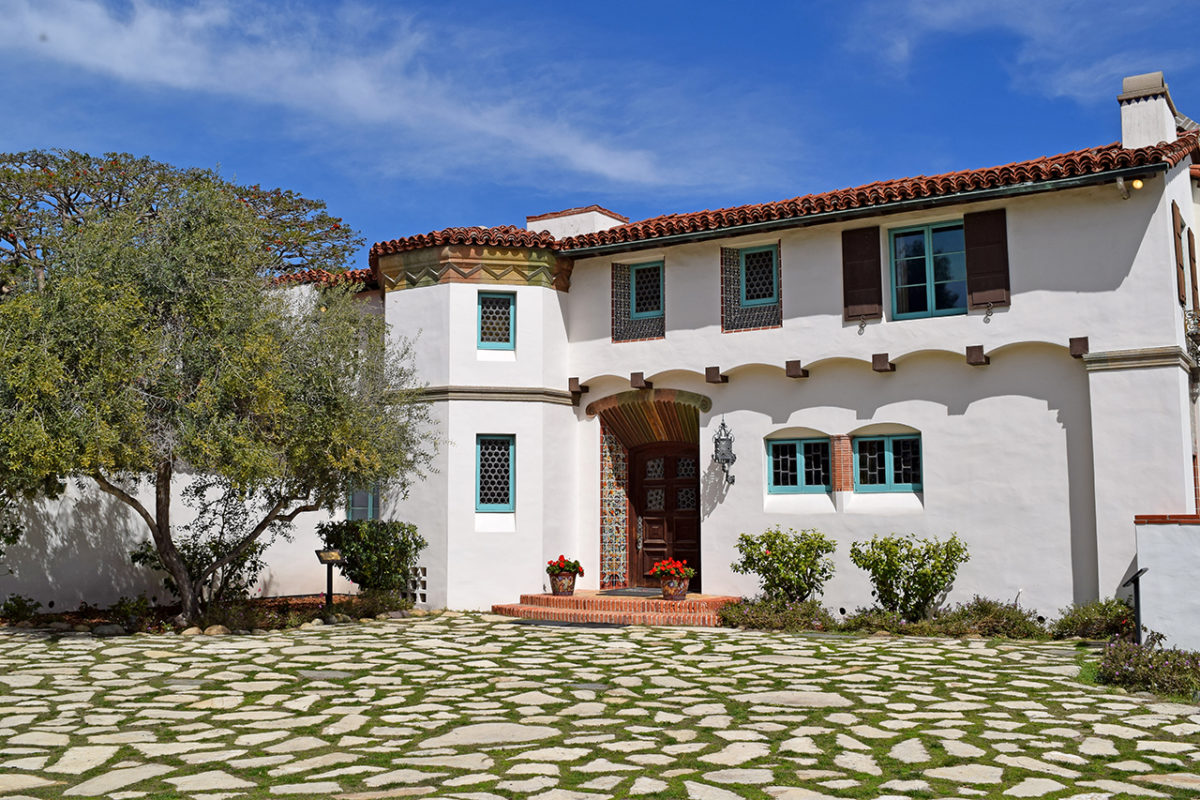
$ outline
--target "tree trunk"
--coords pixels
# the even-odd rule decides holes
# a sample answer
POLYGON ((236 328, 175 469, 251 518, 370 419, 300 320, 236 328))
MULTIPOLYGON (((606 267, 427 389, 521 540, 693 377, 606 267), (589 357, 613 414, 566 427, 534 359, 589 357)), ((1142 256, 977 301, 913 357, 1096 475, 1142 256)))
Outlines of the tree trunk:
POLYGON ((155 514, 151 513, 137 498, 109 480, 99 470, 90 475, 102 491, 117 498, 131 507, 143 519, 151 533, 162 566, 176 582, 183 607, 181 616, 188 622, 195 622, 200 615, 199 597, 192 579, 182 558, 175 545, 171 535, 170 518, 171 483, 173 473, 173 464, 167 459, 155 469, 155 514))
POLYGON ((175 545, 171 535, 170 514, 170 506, 172 491, 173 464, 167 459, 158 465, 155 477, 155 509, 156 525, 152 531, 161 562, 176 582, 182 606, 182 616, 189 622, 194 622, 200 617, 200 608, 199 595, 185 564, 175 545))

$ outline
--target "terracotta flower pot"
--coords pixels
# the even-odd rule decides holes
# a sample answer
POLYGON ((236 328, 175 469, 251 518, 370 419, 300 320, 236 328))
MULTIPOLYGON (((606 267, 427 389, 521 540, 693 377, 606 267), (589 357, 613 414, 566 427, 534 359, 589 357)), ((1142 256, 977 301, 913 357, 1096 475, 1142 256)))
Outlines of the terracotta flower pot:
POLYGON ((661 576, 662 596, 664 600, 680 601, 684 599, 687 595, 690 578, 679 578, 667 576, 661 576))
POLYGON ((561 573, 549 575, 552 593, 554 596, 572 596, 574 591, 575 581, 577 576, 573 573, 561 573))

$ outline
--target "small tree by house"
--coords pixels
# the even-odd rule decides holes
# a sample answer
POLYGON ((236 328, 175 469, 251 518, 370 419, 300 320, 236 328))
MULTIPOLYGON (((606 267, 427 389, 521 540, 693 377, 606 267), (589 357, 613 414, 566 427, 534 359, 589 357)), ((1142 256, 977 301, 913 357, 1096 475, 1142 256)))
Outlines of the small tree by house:
POLYGON ((299 268, 340 270, 361 240, 319 203, 285 191, 235 186, 211 172, 181 169, 132 156, 33 152, 0 157, 0 499, 54 494, 70 478, 86 478, 127 506, 147 525, 159 562, 177 586, 185 619, 198 618, 204 587, 246 557, 261 539, 305 512, 338 506, 348 485, 382 484, 396 497, 429 465, 435 442, 426 405, 421 402, 408 341, 388 337, 385 323, 345 286, 313 291, 274 289, 272 277, 299 268), (200 566, 184 558, 170 509, 182 475, 211 477, 226 496, 251 510, 246 523, 200 566), (152 487, 153 500, 144 503, 138 487, 152 487))

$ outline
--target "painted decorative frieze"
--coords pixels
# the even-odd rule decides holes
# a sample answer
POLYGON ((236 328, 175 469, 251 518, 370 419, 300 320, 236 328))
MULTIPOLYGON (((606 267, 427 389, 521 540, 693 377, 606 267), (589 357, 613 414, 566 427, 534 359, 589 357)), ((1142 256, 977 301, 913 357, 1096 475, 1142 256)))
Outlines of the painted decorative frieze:
POLYGON ((508 248, 477 245, 448 245, 399 252, 379 257, 378 264, 381 283, 386 292, 452 282, 504 285, 540 286, 568 292, 573 262, 548 249, 540 248, 508 248))

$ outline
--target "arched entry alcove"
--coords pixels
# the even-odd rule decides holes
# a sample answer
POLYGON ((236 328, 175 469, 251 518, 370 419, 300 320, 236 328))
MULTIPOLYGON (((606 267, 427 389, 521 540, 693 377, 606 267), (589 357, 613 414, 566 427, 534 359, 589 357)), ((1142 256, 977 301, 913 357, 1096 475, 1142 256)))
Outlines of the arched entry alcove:
POLYGON ((671 389, 631 390, 594 401, 585 410, 590 415, 601 419, 601 586, 656 586, 658 581, 647 574, 653 562, 669 557, 684 560, 698 571, 692 582, 693 592, 701 589, 699 489, 699 414, 711 409, 711 400, 701 394, 671 389))

